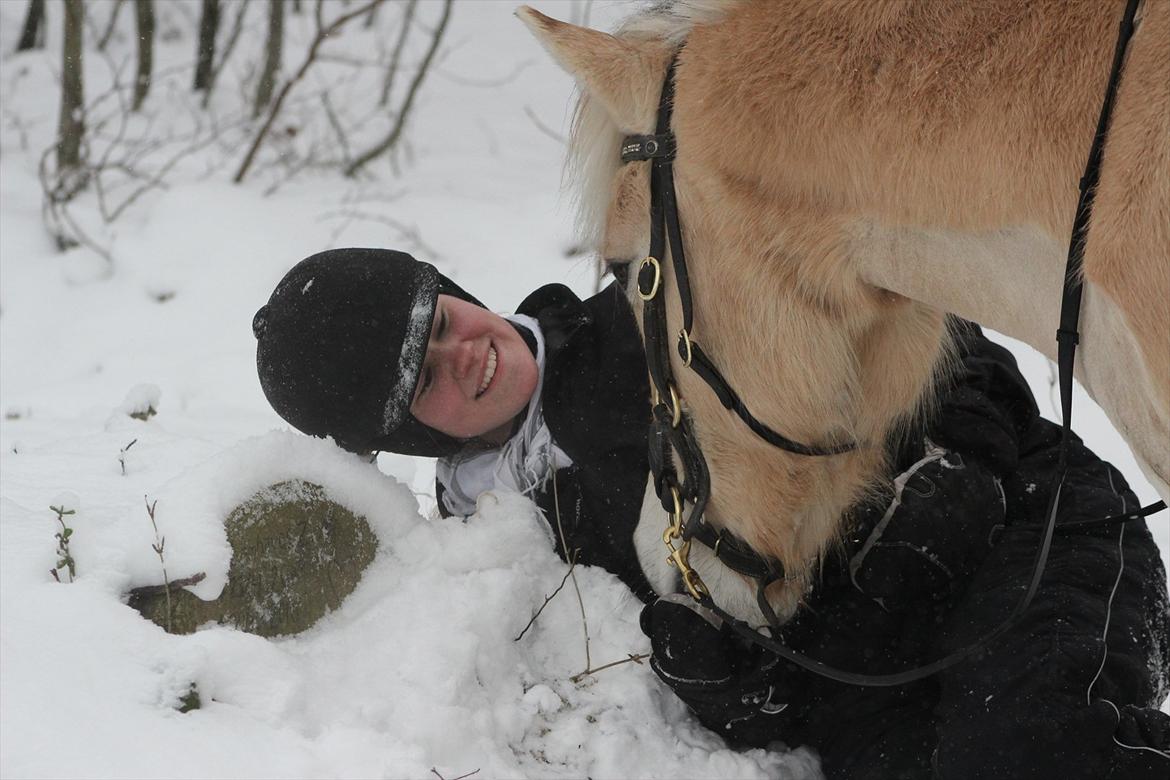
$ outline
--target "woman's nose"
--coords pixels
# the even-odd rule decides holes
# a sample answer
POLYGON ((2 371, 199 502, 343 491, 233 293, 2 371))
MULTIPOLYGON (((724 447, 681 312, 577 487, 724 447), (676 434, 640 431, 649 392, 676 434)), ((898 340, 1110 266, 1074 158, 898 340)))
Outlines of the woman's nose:
POLYGON ((474 353, 473 344, 469 341, 461 341, 454 345, 451 351, 451 364, 454 375, 459 379, 464 379, 474 368, 474 353))

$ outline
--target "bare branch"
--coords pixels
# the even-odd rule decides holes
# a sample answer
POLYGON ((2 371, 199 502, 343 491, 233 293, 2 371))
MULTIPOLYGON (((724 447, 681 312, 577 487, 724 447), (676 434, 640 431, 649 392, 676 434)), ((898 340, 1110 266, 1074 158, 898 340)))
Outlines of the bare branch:
POLYGON ((519 641, 534 623, 545 608, 562 589, 574 571, 576 562, 580 550, 579 548, 574 550, 570 560, 570 564, 568 570, 557 587, 549 596, 545 597, 544 601, 540 607, 534 613, 529 621, 519 634, 514 639, 514 641, 519 641))
POLYGON ((564 136, 548 127, 542 122, 529 105, 525 105, 523 110, 525 114, 542 133, 563 145, 566 141, 564 136))
POLYGON ((337 136, 345 163, 348 164, 351 158, 351 154, 346 134, 331 104, 328 91, 321 92, 321 100, 327 117, 337 136))
MULTIPOLYGON (((464 780, 478 773, 481 770, 477 768, 471 772, 469 772, 452 779, 453 780, 464 780)), ((440 780, 446 780, 437 770, 436 768, 432 767, 430 771, 440 780)))
POLYGON ((135 14, 137 37, 137 72, 134 86, 133 111, 138 111, 149 92, 152 77, 155 21, 153 0, 135 0, 135 14))
POLYGON ((207 83, 202 100, 202 106, 205 110, 210 102, 211 95, 220 75, 234 50, 242 31, 244 18, 250 5, 249 0, 241 0, 227 39, 223 47, 221 56, 217 64, 213 66, 209 74, 207 83))
POLYGON ((104 51, 115 29, 118 16, 125 0, 116 0, 113 7, 107 22, 107 25, 97 44, 98 51, 104 51))
POLYGON ((525 70, 533 65, 534 60, 526 59, 514 65, 512 69, 503 76, 484 79, 472 79, 452 73, 442 68, 435 68, 435 72, 444 78, 455 83, 467 86, 489 88, 495 88, 512 82, 525 70))
POLYGON ((269 0, 268 34, 265 46, 265 56, 264 65, 259 78, 253 116, 258 117, 271 101, 273 91, 280 66, 284 34, 284 0, 269 0))
MULTIPOLYGON (((590 652, 590 640, 586 614, 582 598, 572 565, 569 572, 573 583, 581 613, 585 644, 586 672, 580 673, 585 675, 591 667, 590 652)), ((564 532, 559 505, 559 494, 555 468, 552 468, 553 493, 554 497, 554 510, 557 522, 557 528, 561 544, 562 551, 567 551, 567 544, 564 532)))
POLYGON ((378 106, 385 106, 388 102, 406 40, 412 23, 415 10, 417 6, 417 0, 409 0, 405 7, 397 41, 394 48, 384 82, 378 106))
POLYGON ((57 175, 66 175, 68 171, 78 169, 81 163, 80 150, 85 130, 84 117, 84 98, 82 68, 83 64, 82 53, 84 21, 84 8, 81 0, 65 0, 62 70, 61 75, 62 87, 57 140, 57 175))
POLYGON ((605 664, 594 669, 587 669, 569 678, 574 684, 578 683, 587 676, 591 675, 606 669, 632 662, 640 665, 642 661, 650 657, 650 654, 627 654, 627 658, 605 664))
POLYGON ((425 255, 432 260, 437 261, 442 259, 441 254, 424 242, 417 227, 405 225, 384 214, 363 212, 352 210, 344 210, 336 212, 328 212, 321 215, 320 219, 328 219, 342 217, 348 220, 335 231, 331 240, 335 241, 348 224, 357 219, 381 223, 387 225, 397 231, 400 241, 406 244, 407 248, 425 255))
POLYGON ((213 63, 217 32, 219 28, 220 10, 220 0, 202 0, 199 27, 199 32, 193 88, 195 91, 206 89, 213 63))
POLYGON ((303 77, 315 60, 319 49, 326 39, 335 34, 350 20, 368 11, 384 0, 372 0, 340 16, 327 26, 323 25, 322 1, 318 0, 315 10, 316 19, 318 23, 317 32, 304 60, 294 75, 285 82, 270 108, 268 115, 257 134, 233 180, 237 184, 242 182, 251 166, 256 154, 276 119, 286 98, 293 88, 303 77))
POLYGON ((15 51, 25 51, 43 47, 45 36, 45 0, 29 0, 21 35, 15 51))
POLYGON ((442 16, 435 30, 429 47, 423 61, 413 79, 402 106, 397 115, 395 125, 384 140, 359 157, 345 172, 347 176, 353 177, 364 165, 393 147, 401 135, 414 100, 428 71, 446 29, 450 16, 452 0, 444 0, 442 16))

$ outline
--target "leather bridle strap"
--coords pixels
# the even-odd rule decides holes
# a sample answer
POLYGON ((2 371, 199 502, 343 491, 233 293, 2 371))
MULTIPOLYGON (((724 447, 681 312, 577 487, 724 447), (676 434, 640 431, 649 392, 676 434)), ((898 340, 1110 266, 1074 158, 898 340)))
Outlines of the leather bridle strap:
POLYGON ((723 406, 734 413, 758 436, 772 445, 798 455, 813 456, 835 455, 857 448, 854 442, 825 445, 807 445, 788 438, 755 417, 692 336, 694 315, 691 289, 677 205, 673 174, 675 140, 670 128, 674 96, 674 76, 676 60, 672 60, 666 74, 660 100, 655 134, 627 137, 621 148, 622 162, 651 160, 650 252, 638 268, 638 287, 645 304, 643 326, 647 357, 656 391, 664 397, 669 397, 672 376, 666 343, 668 339, 661 266, 669 240, 672 265, 682 313, 683 327, 678 335, 677 350, 684 365, 694 371, 714 392, 723 406))

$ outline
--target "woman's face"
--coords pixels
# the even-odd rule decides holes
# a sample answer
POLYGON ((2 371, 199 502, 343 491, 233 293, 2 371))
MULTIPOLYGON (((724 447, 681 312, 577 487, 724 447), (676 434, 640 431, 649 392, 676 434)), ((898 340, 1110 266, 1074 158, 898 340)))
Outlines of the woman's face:
POLYGON ((482 437, 500 443, 506 438, 512 421, 528 404, 535 390, 538 377, 536 362, 524 341, 510 323, 494 313, 455 297, 439 294, 428 345, 411 410, 416 419, 429 427, 458 438, 482 437))

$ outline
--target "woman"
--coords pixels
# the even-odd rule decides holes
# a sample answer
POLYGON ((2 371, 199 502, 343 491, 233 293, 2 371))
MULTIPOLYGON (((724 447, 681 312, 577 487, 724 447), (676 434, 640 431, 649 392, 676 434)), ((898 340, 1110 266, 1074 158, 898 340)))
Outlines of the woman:
MULTIPOLYGON (((500 318, 436 270, 400 252, 344 248, 312 256, 290 271, 254 320, 260 381, 275 410, 296 428, 362 453, 380 450, 438 457, 438 499, 444 514, 469 514, 483 490, 506 488, 530 494, 543 510, 562 556, 612 570, 646 603, 642 623, 653 647, 652 667, 703 723, 734 743, 764 747, 776 740, 818 748, 827 776, 855 778, 982 777, 1166 777, 1170 719, 1155 709, 1170 681, 1170 624, 1164 570, 1144 523, 1057 535, 1043 589, 1018 625, 976 657, 936 677, 897 688, 859 688, 826 681, 746 645, 669 591, 678 589, 655 573, 652 588, 634 550, 647 479, 648 384, 636 325, 616 285, 583 302, 561 285, 544 286, 524 300, 516 315, 500 318)), ((985 339, 974 325, 958 324, 961 370, 942 393, 931 425, 907 434, 890 455, 898 473, 892 496, 854 510, 850 536, 826 562, 819 582, 782 637, 789 645, 838 667, 873 673, 896 671, 931 661, 977 639, 1009 613, 1027 579, 1059 447, 1059 428, 1042 419, 1010 353, 985 339)), ((1073 448, 1060 522, 1106 515, 1138 505, 1118 472, 1079 444, 1073 448)), ((666 526, 652 491, 645 501, 647 521, 666 526)))
POLYGON ((550 523, 559 553, 584 565, 601 565, 619 576, 645 601, 653 595, 639 565, 631 538, 647 481, 648 385, 644 357, 632 315, 615 284, 583 302, 564 285, 545 285, 526 297, 513 316, 499 317, 433 267, 401 252, 378 249, 336 249, 313 255, 290 270, 254 319, 259 379, 269 402, 286 421, 307 434, 332 437, 342 447, 361 454, 380 450, 437 458, 437 496, 442 514, 470 514, 483 491, 504 488, 531 495, 550 523))

